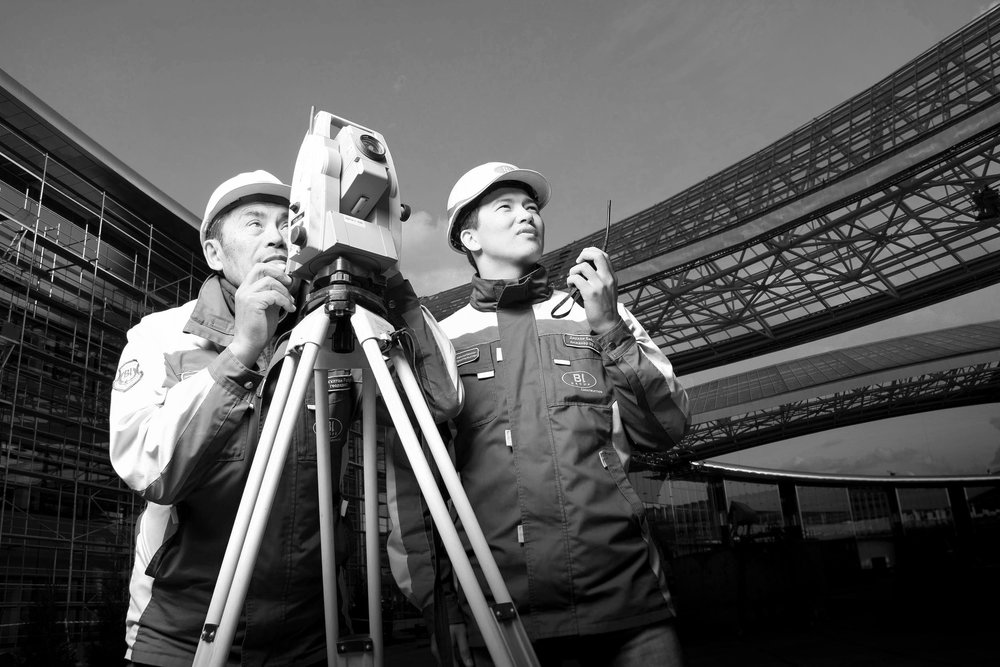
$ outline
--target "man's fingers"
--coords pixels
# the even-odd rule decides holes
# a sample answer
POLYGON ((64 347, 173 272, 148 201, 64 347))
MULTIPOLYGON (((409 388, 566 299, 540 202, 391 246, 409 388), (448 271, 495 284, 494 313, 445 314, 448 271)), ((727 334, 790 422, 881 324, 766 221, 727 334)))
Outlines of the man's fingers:
POLYGON ((271 289, 254 293, 250 301, 265 310, 273 306, 277 306, 288 312, 294 312, 296 308, 294 301, 286 290, 271 289))
POLYGON ((249 271, 243 283, 253 283, 265 278, 273 279, 286 287, 290 287, 293 282, 293 278, 285 272, 283 265, 279 265, 274 262, 256 263, 249 271))
POLYGON ((285 282, 275 276, 263 276, 252 282, 246 283, 237 293, 237 299, 241 298, 247 302, 258 301, 263 296, 267 305, 277 305, 289 312, 295 312, 294 299, 285 282))
POLYGON ((592 262, 598 272, 612 273, 612 269, 609 256, 602 250, 595 247, 585 247, 579 254, 576 260, 578 264, 584 262, 592 262))
POLYGON ((474 663, 468 642, 467 633, 459 633, 457 636, 457 647, 460 660, 465 667, 473 667, 474 663))

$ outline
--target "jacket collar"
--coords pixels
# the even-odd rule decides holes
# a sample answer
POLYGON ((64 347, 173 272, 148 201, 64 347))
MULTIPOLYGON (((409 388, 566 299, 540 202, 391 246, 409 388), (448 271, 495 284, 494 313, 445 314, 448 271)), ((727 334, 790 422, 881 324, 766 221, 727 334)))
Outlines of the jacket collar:
POLYGON ((200 336, 222 347, 226 347, 232 342, 235 331, 234 306, 235 287, 217 274, 213 274, 202 284, 197 301, 190 317, 184 328, 184 332, 200 336))
POLYGON ((551 296, 553 290, 548 282, 547 271, 542 265, 537 265, 529 273, 517 280, 489 280, 481 278, 477 273, 471 281, 472 291, 470 303, 475 310, 485 311, 521 307, 545 301, 551 296))

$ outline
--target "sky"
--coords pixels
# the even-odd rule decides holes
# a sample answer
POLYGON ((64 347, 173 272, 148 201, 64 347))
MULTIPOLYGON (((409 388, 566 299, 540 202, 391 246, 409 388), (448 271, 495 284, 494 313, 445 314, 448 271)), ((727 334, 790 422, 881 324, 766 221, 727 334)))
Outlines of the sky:
MULTIPOLYGON (((449 190, 460 175, 477 164, 496 159, 543 172, 553 185, 553 199, 544 212, 548 251, 603 227, 610 198, 615 222, 658 203, 764 147, 887 76, 989 8, 985 0, 658 0, 581 0, 484 2, 291 0, 281 3, 252 0, 36 0, 8 3, 0 29, 0 67, 141 176, 200 217, 211 191, 222 181, 240 171, 265 168, 288 182, 313 107, 382 132, 394 157, 402 200, 415 211, 403 228, 402 269, 422 296, 469 281, 471 270, 463 257, 446 249, 444 213, 449 190)), ((918 474, 976 473, 1000 466, 1000 406, 993 404, 835 431, 756 449, 726 458, 740 463, 839 472, 918 474)), ((1000 288, 989 288, 915 313, 783 353, 681 379, 688 384, 788 358, 884 338, 1000 317, 1000 288)))

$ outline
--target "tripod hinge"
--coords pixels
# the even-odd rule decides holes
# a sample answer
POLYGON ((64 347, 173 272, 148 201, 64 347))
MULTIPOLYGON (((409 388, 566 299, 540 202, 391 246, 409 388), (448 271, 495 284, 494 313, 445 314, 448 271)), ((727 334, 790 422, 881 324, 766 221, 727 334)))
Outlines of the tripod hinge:
POLYGON ((492 605, 491 604, 491 609, 496 619, 502 621, 511 620, 517 617, 515 608, 513 603, 497 603, 492 605))
POLYGON ((218 624, 206 624, 203 629, 201 640, 207 643, 212 643, 215 639, 218 628, 218 624))

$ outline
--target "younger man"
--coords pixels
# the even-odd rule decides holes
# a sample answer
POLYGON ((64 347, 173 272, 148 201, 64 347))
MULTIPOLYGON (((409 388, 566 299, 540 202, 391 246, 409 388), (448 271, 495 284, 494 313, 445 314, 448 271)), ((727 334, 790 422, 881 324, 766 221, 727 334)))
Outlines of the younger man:
MULTIPOLYGON (((651 539, 641 502, 625 475, 632 448, 669 449, 681 439, 688 423, 688 401, 669 363, 633 315, 617 301, 617 282, 606 253, 593 247, 583 249, 566 282, 579 290, 584 306, 574 303, 566 319, 553 318, 552 310, 566 294, 552 290, 545 268, 537 264, 543 253, 545 227, 539 212, 550 199, 550 185, 540 173, 493 161, 475 168, 459 178, 448 200, 448 246, 467 255, 476 270, 469 304, 440 323, 454 346, 465 395, 464 406, 453 422, 455 465, 542 665, 574 659, 585 665, 681 665, 681 656, 660 554, 651 539)), ((448 566, 425 535, 419 506, 394 500, 412 498, 404 466, 390 476, 391 560, 399 585, 428 616, 441 613, 449 596, 449 582, 440 581, 448 566)), ((464 664, 472 664, 460 618, 450 609, 452 638, 464 664)))

